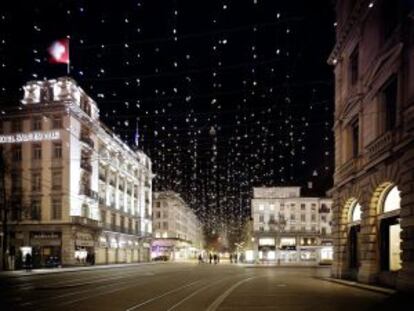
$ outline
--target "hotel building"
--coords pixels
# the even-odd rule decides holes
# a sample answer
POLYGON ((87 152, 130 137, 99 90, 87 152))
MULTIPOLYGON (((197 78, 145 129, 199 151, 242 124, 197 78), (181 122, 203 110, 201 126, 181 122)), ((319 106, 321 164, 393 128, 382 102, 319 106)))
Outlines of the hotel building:
POLYGON ((253 198, 251 202, 251 210, 253 222, 253 250, 246 250, 245 259, 249 262, 271 262, 299 264, 331 263, 333 257, 332 250, 331 227, 331 210, 332 200, 328 198, 300 197, 300 187, 259 187, 253 189, 253 198))
POLYGON ((70 78, 64 77, 54 80, 29 82, 23 87, 24 95, 21 105, 8 110, 0 116, 0 145, 2 153, 4 182, 5 202, 2 206, 2 217, 6 224, 1 229, 1 238, 6 240, 7 249, 1 252, 6 255, 8 268, 19 268, 28 252, 32 254, 34 266, 119 263, 137 262, 149 259, 149 251, 152 228, 152 179, 151 160, 142 152, 131 149, 99 121, 99 110, 96 103, 70 78))
POLYGON ((203 249, 203 238, 202 225, 193 211, 188 206, 185 201, 181 198, 179 194, 171 191, 154 192, 153 199, 153 226, 152 257, 166 256, 171 260, 176 260, 195 259, 203 249))

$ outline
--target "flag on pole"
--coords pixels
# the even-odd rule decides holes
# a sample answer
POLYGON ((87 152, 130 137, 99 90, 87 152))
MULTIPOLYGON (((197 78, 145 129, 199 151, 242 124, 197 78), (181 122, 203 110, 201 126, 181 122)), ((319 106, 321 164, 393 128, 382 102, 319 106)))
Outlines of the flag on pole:
POLYGON ((69 65, 70 61, 69 56, 69 40, 68 38, 65 38, 54 41, 48 49, 49 55, 49 62, 55 64, 63 63, 69 65))

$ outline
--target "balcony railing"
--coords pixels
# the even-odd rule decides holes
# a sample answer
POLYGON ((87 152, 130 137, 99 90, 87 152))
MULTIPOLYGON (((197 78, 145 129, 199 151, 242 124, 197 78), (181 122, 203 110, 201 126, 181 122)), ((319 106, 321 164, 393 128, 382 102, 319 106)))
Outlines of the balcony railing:
POLYGON ((88 227, 96 228, 100 227, 101 223, 99 221, 85 217, 79 216, 72 216, 72 223, 88 227))
POLYGON ((386 133, 375 140, 366 147, 366 149, 369 160, 373 160, 378 157, 386 151, 389 150, 393 143, 393 132, 388 132, 386 133))
POLYGON ((89 197, 90 198, 94 200, 98 200, 99 198, 99 196, 97 192, 85 187, 81 187, 80 191, 80 195, 84 195, 89 197))

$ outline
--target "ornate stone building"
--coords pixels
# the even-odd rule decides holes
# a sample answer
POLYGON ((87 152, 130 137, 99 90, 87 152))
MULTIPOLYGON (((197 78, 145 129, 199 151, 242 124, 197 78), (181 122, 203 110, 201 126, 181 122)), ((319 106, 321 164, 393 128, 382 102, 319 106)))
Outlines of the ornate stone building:
POLYGON ((409 6, 410 1, 391 1, 387 0, 369 1, 353 1, 337 0, 336 5, 337 18, 336 33, 336 43, 327 61, 334 66, 335 80, 335 165, 334 186, 331 192, 334 202, 333 228, 334 252, 333 276, 339 278, 350 278, 366 283, 374 283, 395 287, 402 290, 414 290, 414 284, 414 45, 414 30, 413 7, 409 6))
POLYGON ((72 265, 88 263, 122 263, 149 260, 150 240, 152 229, 152 176, 151 161, 143 152, 132 150, 99 121, 99 110, 96 103, 70 78, 65 77, 55 80, 28 82, 24 87, 24 97, 21 105, 15 106, 0 116, 0 146, 5 166, 4 173, 6 200, 6 204, 2 204, 2 218, 6 220, 7 226, 2 226, 2 239, 6 239, 9 268, 19 268, 27 252, 32 254, 35 266, 72 265))

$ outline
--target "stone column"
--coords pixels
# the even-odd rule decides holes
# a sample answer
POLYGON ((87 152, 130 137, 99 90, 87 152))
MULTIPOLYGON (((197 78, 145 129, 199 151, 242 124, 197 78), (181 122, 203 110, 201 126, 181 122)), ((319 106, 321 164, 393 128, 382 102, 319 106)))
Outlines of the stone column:
POLYGON ((414 150, 411 146, 401 159, 401 185, 398 185, 401 191, 401 210, 400 214, 401 218, 401 226, 402 230, 401 235, 402 240, 401 244, 402 252, 402 268, 398 275, 396 286, 398 290, 410 292, 414 292, 414 150))
POLYGON ((365 198, 361 199, 360 203, 362 207, 362 213, 360 237, 361 238, 360 261, 360 266, 358 272, 358 281, 364 283, 375 283, 379 269, 377 257, 378 246, 377 239, 377 211, 381 192, 377 191, 371 194, 366 187, 361 187, 362 193, 366 194, 365 198), (373 196, 370 200, 369 196, 373 196))
POLYGON ((331 269, 331 273, 333 277, 338 278, 342 278, 346 277, 348 273, 347 248, 347 224, 346 213, 342 210, 345 208, 341 204, 340 195, 336 193, 333 198, 333 202, 332 209, 333 213, 332 220, 332 234, 334 255, 333 256, 333 264, 331 269))

